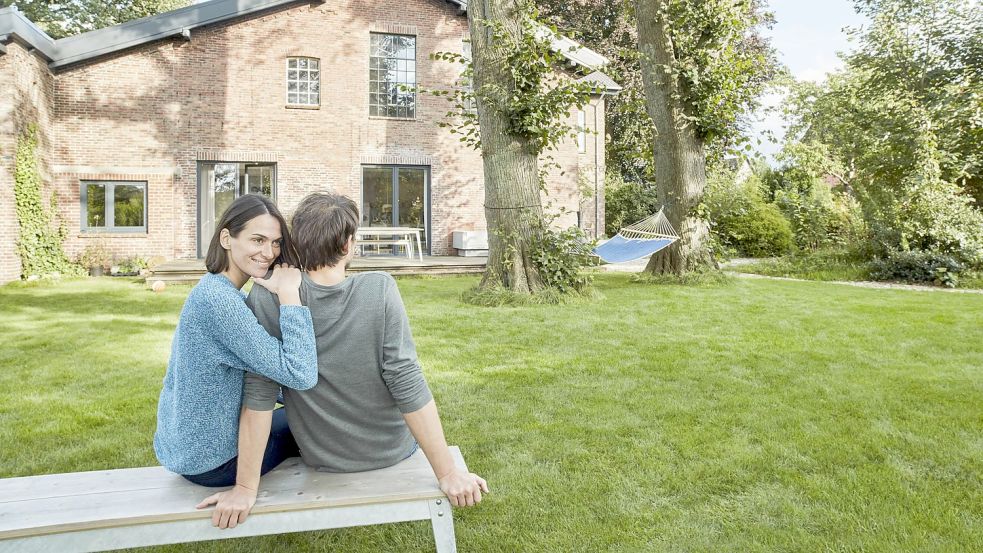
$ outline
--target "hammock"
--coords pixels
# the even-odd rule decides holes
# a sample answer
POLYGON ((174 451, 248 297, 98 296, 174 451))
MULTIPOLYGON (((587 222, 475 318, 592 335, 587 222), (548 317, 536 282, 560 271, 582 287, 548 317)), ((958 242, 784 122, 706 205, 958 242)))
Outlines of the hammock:
POLYGON ((594 249, 594 253, 603 260, 609 263, 621 263, 636 260, 653 254, 669 246, 680 238, 664 215, 662 208, 657 213, 620 230, 616 236, 594 249))

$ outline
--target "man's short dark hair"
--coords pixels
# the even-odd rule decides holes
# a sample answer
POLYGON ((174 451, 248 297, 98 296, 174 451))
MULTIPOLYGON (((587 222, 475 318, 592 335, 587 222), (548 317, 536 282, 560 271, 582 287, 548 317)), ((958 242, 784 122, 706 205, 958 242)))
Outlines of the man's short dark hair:
POLYGON ((356 203, 351 199, 343 195, 328 193, 313 193, 304 198, 297 207, 292 218, 292 237, 298 253, 300 266, 307 271, 335 265, 347 254, 346 245, 349 238, 354 236, 358 228, 359 214, 356 203))

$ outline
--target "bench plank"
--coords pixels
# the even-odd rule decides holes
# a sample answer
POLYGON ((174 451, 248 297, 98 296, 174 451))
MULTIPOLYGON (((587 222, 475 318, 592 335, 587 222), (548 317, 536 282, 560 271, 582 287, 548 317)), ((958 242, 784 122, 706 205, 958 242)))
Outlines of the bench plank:
MULTIPOLYGON (((62 532, 211 518, 211 510, 196 510, 194 506, 214 489, 197 486, 158 467, 142 468, 4 479, 0 483, 0 540, 62 532)), ((298 458, 289 459, 263 477, 254 514, 281 512, 444 498, 425 456, 419 450, 408 459, 393 466, 373 471, 346 474, 319 472, 306 465, 298 458)), ((451 451, 457 465, 467 469, 459 449, 452 446, 451 451)))
MULTIPOLYGON (((0 540, 0 553, 64 553, 102 551, 126 548, 246 537, 420 520, 429 518, 428 507, 431 502, 410 502, 317 509, 293 512, 267 513, 253 513, 245 523, 234 528, 224 530, 213 527, 210 520, 188 520, 94 529, 0 540)), ((455 551, 454 547, 445 546, 437 551, 455 551)))

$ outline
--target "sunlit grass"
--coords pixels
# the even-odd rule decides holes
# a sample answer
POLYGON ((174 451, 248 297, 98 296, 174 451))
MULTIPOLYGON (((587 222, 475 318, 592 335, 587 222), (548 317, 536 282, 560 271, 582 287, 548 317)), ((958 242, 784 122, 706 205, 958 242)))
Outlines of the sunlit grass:
MULTIPOLYGON (((400 280, 423 367, 439 404, 449 440, 462 448, 471 469, 487 477, 493 492, 477 509, 455 511, 459 548, 475 552, 578 551, 983 551, 983 296, 861 289, 817 283, 734 279, 697 286, 632 283, 627 275, 598 275, 599 300, 572 304, 481 308, 460 301, 475 278, 400 280)), ((136 282, 98 279, 32 287, 19 285, 0 287, 0 390, 0 477, 155 464, 151 443, 157 399, 174 326, 188 287, 172 287, 158 296, 136 282)), ((433 551, 429 523, 422 522, 158 548, 154 551, 433 551)))

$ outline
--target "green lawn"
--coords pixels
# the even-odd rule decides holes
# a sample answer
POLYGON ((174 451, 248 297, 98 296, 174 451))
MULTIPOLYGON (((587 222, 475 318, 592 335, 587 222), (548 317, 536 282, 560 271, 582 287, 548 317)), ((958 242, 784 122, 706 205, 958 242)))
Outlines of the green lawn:
MULTIPOLYGON (((814 282, 744 280, 710 288, 630 284, 626 275, 601 275, 596 282, 606 299, 589 304, 475 309, 457 299, 476 280, 469 278, 400 280, 422 361, 441 410, 449 440, 461 447, 472 469, 488 478, 493 493, 476 509, 455 511, 460 550, 480 552, 655 551, 982 551, 983 535, 983 296, 853 288, 814 282)), ((0 288, 0 390, 0 477, 147 465, 155 463, 151 445, 157 397, 177 316, 188 287, 171 287, 158 296, 131 281, 99 279, 40 286, 12 285, 0 288)), ((410 552, 433 551, 429 523, 423 522, 153 549, 157 551, 281 551, 410 552)))

